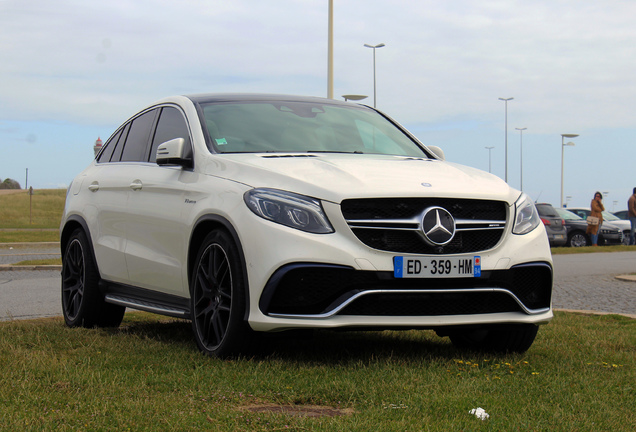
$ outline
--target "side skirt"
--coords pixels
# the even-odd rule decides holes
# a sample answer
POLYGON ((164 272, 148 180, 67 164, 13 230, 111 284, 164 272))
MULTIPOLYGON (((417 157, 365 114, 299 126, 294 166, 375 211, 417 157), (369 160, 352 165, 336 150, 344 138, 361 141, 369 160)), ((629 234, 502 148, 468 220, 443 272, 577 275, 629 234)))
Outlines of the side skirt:
POLYGON ((190 304, 190 299, 161 293, 127 285, 101 280, 100 283, 100 289, 104 296, 106 302, 135 309, 167 316, 186 319, 191 319, 190 304))

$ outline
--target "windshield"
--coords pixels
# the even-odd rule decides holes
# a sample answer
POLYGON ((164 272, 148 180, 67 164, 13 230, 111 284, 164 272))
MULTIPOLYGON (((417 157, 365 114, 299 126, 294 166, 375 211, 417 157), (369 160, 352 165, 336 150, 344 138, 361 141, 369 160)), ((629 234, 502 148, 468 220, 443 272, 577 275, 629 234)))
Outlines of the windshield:
POLYGON ((423 149, 398 127, 372 109, 355 105, 348 106, 332 105, 308 102, 295 102, 270 101, 266 102, 231 102, 202 104, 203 117, 209 138, 210 151, 221 153, 288 152, 332 152, 380 154, 419 157, 428 157, 423 149))
POLYGON ((606 211, 603 211, 602 213, 604 220, 612 221, 616 221, 621 220, 621 219, 610 213, 606 211))
POLYGON ((584 220, 581 217, 567 210, 560 209, 556 209, 556 210, 561 217, 565 220, 584 220))

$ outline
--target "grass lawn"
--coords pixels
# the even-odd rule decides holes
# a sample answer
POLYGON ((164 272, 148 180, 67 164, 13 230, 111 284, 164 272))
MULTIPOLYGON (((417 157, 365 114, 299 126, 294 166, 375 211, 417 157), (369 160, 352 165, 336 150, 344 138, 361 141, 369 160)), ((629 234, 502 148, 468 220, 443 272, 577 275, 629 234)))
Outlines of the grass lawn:
POLYGON ((534 345, 525 355, 491 355, 460 351, 430 331, 352 333, 318 332, 310 339, 275 338, 266 340, 254 357, 222 362, 198 354, 188 323, 143 313, 128 313, 119 329, 68 329, 60 318, 0 323, 0 416, 3 430, 63 431, 70 430, 154 431, 159 430, 254 431, 292 430, 297 431, 631 431, 636 423, 636 321, 618 316, 590 316, 558 312, 551 324, 542 327, 534 345), (483 422, 468 412, 480 406, 491 416, 483 422), (292 415, 316 410, 330 408, 327 416, 312 417, 292 415))
POLYGON ((31 197, 26 190, 15 193, 7 194, 0 194, 0 228, 53 228, 58 229, 60 224, 61 218, 65 203, 66 193, 66 189, 45 189, 41 190, 34 190, 34 194, 31 197))

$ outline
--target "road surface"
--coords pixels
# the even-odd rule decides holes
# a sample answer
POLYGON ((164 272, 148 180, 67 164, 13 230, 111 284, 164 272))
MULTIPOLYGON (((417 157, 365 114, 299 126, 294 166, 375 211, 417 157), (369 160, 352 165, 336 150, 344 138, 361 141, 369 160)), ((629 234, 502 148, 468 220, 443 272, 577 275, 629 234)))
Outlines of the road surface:
MULTIPOLYGON (((553 305, 555 309, 577 310, 623 314, 636 317, 636 282, 623 281, 616 279, 616 275, 636 273, 636 252, 599 253, 560 255, 554 255, 554 282, 553 305)), ((60 296, 60 270, 17 271, 0 271, 0 320, 23 319, 61 315, 60 296)), ((28 259, 59 257, 59 250, 56 245, 40 245, 32 247, 15 247, 11 249, 0 245, 0 264, 8 264, 28 259)))

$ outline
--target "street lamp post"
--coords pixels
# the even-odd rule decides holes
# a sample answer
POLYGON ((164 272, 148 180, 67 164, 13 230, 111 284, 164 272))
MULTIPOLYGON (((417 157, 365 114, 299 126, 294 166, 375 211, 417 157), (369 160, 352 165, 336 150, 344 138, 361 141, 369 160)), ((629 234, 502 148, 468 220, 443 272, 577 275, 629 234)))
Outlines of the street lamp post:
POLYGON ((523 191, 523 152, 522 137, 523 131, 528 129, 525 127, 521 128, 515 128, 515 129, 520 131, 520 190, 523 191))
POLYGON ((560 207, 563 208, 566 206, 563 200, 564 192, 564 146, 572 146, 576 145, 572 142, 565 143, 564 138, 574 138, 580 136, 577 134, 561 134, 562 138, 562 152, 561 175, 561 186, 560 203, 560 207))
POLYGON ((508 101, 512 100, 515 98, 511 97, 509 98, 497 98, 505 102, 505 181, 508 182, 508 143, 507 136, 508 138, 507 132, 508 128, 507 127, 507 105, 508 101))
POLYGON ((328 80, 327 98, 333 99, 333 0, 329 0, 328 9, 328 69, 327 73, 328 77, 327 82, 328 80))
POLYGON ((496 147, 490 146, 486 146, 488 147, 484 147, 488 150, 489 154, 489 173, 491 173, 491 150, 496 147))
POLYGON ((376 45, 364 44, 365 47, 374 49, 373 50, 373 75, 374 97, 374 108, 376 108, 376 48, 380 48, 385 46, 384 42, 376 45))

